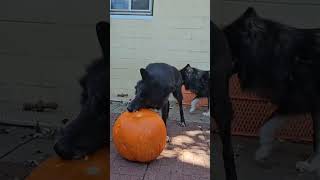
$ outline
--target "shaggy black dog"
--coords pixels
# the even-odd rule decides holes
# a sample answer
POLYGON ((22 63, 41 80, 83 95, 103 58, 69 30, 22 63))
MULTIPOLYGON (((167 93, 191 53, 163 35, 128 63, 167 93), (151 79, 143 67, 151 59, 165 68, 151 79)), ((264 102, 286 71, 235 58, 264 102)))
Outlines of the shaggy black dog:
MULTIPOLYGON (((195 68, 190 66, 188 63, 185 67, 180 70, 183 82, 184 85, 186 90, 189 90, 195 94, 196 96, 191 103, 190 113, 194 112, 196 108, 197 103, 200 101, 200 98, 206 98, 210 99, 209 96, 210 95, 209 91, 209 87, 210 71, 206 71, 195 68)), ((204 112, 203 115, 206 116, 210 116, 210 110, 209 108, 208 112, 204 112)))
MULTIPOLYGON (((172 94, 178 102, 180 115, 180 121, 179 125, 183 127, 186 126, 182 104, 183 96, 181 90, 182 85, 183 81, 179 70, 172 66, 168 64, 164 63, 149 63, 146 68, 141 68, 140 71, 141 77, 142 79, 138 81, 135 87, 136 90, 134 99, 130 102, 127 108, 129 112, 137 111, 140 109, 144 108, 161 109, 162 114, 162 118, 165 124, 169 114, 170 105, 168 99, 170 94, 172 94)), ((168 136, 166 140, 169 140, 168 136)))
POLYGON ((107 62, 109 62, 109 23, 103 22, 99 22, 96 26, 97 35, 103 52, 103 57, 96 60, 91 65, 87 67, 86 73, 80 81, 80 84, 82 88, 81 103, 81 109, 79 114, 76 119, 72 121, 66 126, 62 132, 61 137, 55 145, 54 149, 57 154, 64 159, 77 159, 94 152, 106 144, 107 137, 109 134, 109 122, 107 116, 108 103, 106 98, 107 88, 107 78, 109 74, 109 66, 107 66, 107 62))
POLYGON ((235 64, 235 70, 238 74, 242 89, 247 90, 251 90, 257 92, 263 97, 269 98, 271 102, 277 105, 278 109, 271 119, 264 124, 260 132, 260 147, 257 151, 255 156, 256 160, 263 160, 268 157, 271 151, 275 132, 283 124, 290 114, 307 113, 311 113, 313 121, 313 126, 314 134, 313 138, 314 142, 314 153, 308 160, 296 163, 296 166, 298 170, 319 171, 320 165, 320 29, 301 29, 292 27, 260 17, 253 8, 248 8, 245 13, 224 29, 226 35, 231 49, 235 64))
MULTIPOLYGON (((224 33, 212 22, 210 22, 210 86, 210 117, 215 119, 216 122, 219 129, 219 133, 223 146, 223 156, 225 172, 227 180, 236 180, 237 177, 234 160, 234 155, 232 146, 231 135, 231 125, 233 113, 232 108, 231 102, 229 94, 229 79, 232 74, 232 59, 231 52, 229 48, 227 40, 224 33)), ((213 140, 214 132, 213 134, 214 127, 214 123, 210 123, 211 135, 210 135, 213 140)), ((214 149, 213 143, 211 143, 210 149, 214 149)))

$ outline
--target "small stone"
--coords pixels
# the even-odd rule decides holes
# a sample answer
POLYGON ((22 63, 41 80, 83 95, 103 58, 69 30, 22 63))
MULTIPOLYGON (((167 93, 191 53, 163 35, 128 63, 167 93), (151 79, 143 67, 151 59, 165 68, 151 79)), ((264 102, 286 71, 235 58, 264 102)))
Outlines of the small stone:
POLYGON ((33 154, 39 154, 44 153, 40 150, 38 150, 33 154))
POLYGON ((31 167, 35 167, 39 165, 39 162, 36 160, 28 160, 24 163, 25 165, 26 166, 31 167))
POLYGON ((62 120, 62 124, 65 124, 70 120, 66 118, 62 120))
POLYGON ((87 168, 87 173, 90 175, 96 175, 100 173, 100 169, 96 167, 91 167, 87 168))
POLYGON ((32 133, 32 138, 36 138, 41 137, 44 135, 40 133, 34 133, 33 135, 32 133))

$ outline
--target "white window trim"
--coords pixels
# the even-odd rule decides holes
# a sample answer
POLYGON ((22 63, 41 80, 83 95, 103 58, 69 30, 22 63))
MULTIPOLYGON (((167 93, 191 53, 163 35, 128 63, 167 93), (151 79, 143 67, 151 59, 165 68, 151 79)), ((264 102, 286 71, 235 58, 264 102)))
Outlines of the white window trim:
MULTIPOLYGON (((149 0, 149 10, 132 10, 131 7, 131 0, 127 1, 129 2, 128 9, 112 9, 111 2, 111 0, 110 1, 110 12, 111 16, 118 15, 117 18, 119 15, 124 16, 153 16, 153 6, 154 0, 149 0)), ((148 19, 147 17, 146 19, 148 19)))
POLYGON ((110 15, 111 19, 119 19, 134 20, 152 20, 153 16, 149 16, 135 15, 110 15))

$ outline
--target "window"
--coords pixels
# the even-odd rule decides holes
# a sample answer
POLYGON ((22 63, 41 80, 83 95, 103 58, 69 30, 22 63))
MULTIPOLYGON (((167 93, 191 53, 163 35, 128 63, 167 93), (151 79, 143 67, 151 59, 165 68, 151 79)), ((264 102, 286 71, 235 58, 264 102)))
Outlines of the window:
POLYGON ((151 16, 153 12, 153 0, 110 0, 111 14, 116 15, 136 15, 151 16))

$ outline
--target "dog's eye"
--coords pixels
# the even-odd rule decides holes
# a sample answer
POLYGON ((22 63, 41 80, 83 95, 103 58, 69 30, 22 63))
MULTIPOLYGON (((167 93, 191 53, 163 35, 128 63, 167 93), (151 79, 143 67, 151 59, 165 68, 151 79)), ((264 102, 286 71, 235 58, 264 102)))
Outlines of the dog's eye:
POLYGON ((140 93, 140 97, 144 98, 147 97, 148 93, 145 91, 141 91, 140 93))

